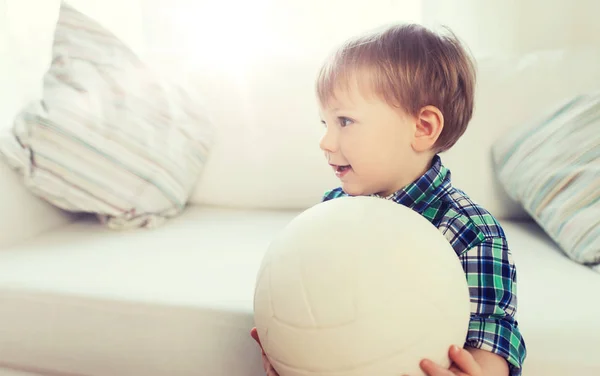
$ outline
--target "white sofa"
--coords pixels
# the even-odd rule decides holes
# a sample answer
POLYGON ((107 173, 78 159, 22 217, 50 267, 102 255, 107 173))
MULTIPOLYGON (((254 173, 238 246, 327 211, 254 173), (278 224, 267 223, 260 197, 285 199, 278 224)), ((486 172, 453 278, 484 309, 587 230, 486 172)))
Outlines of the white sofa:
MULTIPOLYGON (((186 212, 156 230, 115 232, 102 227, 94 218, 74 216, 58 211, 26 192, 16 175, 0 163, 0 376, 46 375, 161 376, 165 375, 240 376, 263 376, 259 352, 250 335, 254 281, 261 257, 273 235, 302 210, 318 202, 323 191, 336 185, 316 145, 321 131, 311 90, 319 57, 292 60, 281 58, 248 68, 243 74, 213 67, 194 73, 195 81, 205 93, 206 105, 219 127, 219 137, 205 171, 186 212)), ((495 139, 562 98, 583 90, 596 89, 600 81, 599 50, 581 48, 561 51, 537 51, 527 55, 480 57, 477 108, 471 127, 453 150, 441 157, 453 173, 454 182, 498 216, 504 226, 518 266, 519 321, 529 350, 524 376, 600 375, 600 301, 595 297, 600 289, 600 274, 568 260, 536 224, 504 193, 494 174, 489 150, 495 139)), ((2 87, 3 95, 18 87, 2 87)))

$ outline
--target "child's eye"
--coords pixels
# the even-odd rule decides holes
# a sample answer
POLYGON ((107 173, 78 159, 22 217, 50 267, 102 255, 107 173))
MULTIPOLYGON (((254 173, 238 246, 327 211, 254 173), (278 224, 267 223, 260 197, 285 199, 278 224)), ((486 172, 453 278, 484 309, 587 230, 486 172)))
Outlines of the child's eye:
POLYGON ((342 127, 344 127, 353 123, 354 122, 350 119, 346 117, 338 117, 339 122, 342 127))

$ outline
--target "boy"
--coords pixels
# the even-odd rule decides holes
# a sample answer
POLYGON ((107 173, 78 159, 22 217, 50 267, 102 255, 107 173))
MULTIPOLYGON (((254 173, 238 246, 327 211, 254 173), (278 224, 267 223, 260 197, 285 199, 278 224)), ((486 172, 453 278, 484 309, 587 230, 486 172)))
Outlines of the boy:
MULTIPOLYGON (((317 91, 325 132, 319 144, 342 186, 326 193, 323 202, 343 196, 371 195, 381 197, 411 208, 431 221, 445 236, 453 247, 463 266, 471 295, 471 317, 468 334, 464 344, 449 344, 450 370, 425 359, 419 364, 426 375, 519 376, 527 351, 516 321, 516 270, 502 228, 486 210, 472 201, 465 193, 451 185, 450 172, 442 163, 438 154, 451 148, 464 132, 473 112, 475 73, 473 63, 457 39, 452 35, 437 34, 419 25, 396 25, 347 41, 324 65, 317 79, 317 91)), ((263 362, 268 376, 277 375, 263 352, 263 362)), ((254 328, 250 334, 261 345, 254 328)))

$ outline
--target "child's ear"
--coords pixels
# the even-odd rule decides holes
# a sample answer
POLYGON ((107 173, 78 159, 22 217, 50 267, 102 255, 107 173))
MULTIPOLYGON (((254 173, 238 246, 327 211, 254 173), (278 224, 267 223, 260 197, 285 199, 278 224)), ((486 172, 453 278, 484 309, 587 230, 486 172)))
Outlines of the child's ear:
POLYGON ((442 112, 436 106, 426 106, 420 109, 416 117, 416 124, 414 137, 412 143, 413 149, 418 152, 423 152, 431 150, 439 137, 442 131, 444 124, 444 120, 442 112))

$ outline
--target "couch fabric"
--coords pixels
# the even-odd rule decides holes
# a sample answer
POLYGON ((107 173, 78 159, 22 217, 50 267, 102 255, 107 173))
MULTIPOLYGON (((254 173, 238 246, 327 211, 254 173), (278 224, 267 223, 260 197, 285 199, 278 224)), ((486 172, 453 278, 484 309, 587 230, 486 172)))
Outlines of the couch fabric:
MULTIPOLYGON (((181 216, 153 231, 142 230, 115 234, 97 225, 93 220, 77 222, 0 252, 0 333, 0 361, 69 373, 92 375, 197 375, 200 369, 207 375, 262 376, 260 356, 248 330, 253 326, 252 303, 255 280, 262 257, 272 236, 299 212, 295 211, 254 211, 235 209, 192 207, 181 216)), ((567 259, 558 248, 535 223, 502 221, 518 268, 519 321, 529 352, 523 376, 552 375, 591 375, 590 370, 600 373, 600 362, 595 354, 600 345, 600 302, 589 299, 589 291, 600 290, 600 279, 596 273, 567 259)))

